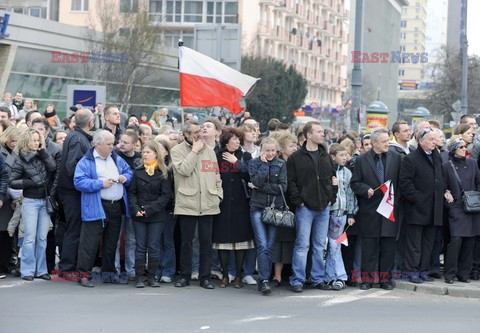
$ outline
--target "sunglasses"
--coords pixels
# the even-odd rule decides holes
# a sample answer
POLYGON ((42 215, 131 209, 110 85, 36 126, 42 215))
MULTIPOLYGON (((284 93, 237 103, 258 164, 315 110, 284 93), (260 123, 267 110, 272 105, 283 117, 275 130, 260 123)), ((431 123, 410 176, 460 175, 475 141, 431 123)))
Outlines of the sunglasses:
POLYGON ((428 133, 433 132, 433 129, 431 128, 425 128, 422 132, 420 136, 419 135, 419 139, 421 139, 428 133))
POLYGON ((458 146, 457 149, 464 149, 468 148, 464 145, 462 146, 458 146))

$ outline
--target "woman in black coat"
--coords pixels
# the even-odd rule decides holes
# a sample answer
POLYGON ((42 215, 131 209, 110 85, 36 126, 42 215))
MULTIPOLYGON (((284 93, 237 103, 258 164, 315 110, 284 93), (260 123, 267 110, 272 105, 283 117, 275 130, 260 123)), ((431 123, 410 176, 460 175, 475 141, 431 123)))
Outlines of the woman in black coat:
POLYGON ((241 133, 238 129, 231 127, 224 130, 220 137, 220 142, 221 150, 217 155, 224 196, 220 206, 221 213, 214 218, 212 238, 213 242, 213 248, 218 250, 223 276, 220 287, 225 287, 229 284, 228 271, 228 261, 231 250, 235 252, 236 270, 234 284, 235 288, 242 288, 241 272, 246 252, 246 249, 254 249, 254 236, 249 214, 249 202, 247 197, 248 183, 250 179, 248 172, 248 162, 251 158, 250 154, 241 150, 240 143, 241 133))
POLYGON ((136 288, 144 288, 143 275, 145 268, 147 251, 148 253, 148 277, 150 286, 155 287, 160 287, 160 284, 155 280, 155 276, 159 263, 160 243, 166 218, 166 207, 170 202, 172 195, 172 180, 169 174, 162 154, 158 143, 154 141, 147 141, 142 150, 142 164, 134 170, 134 174, 128 191, 130 209, 134 225, 136 242, 135 259, 136 281, 136 288))
POLYGON ((460 136, 453 136, 449 144, 449 148, 451 161, 444 162, 442 166, 445 190, 445 196, 447 203, 449 227, 451 238, 446 250, 445 267, 445 282, 453 285, 455 276, 462 282, 469 282, 469 277, 472 267, 475 236, 480 235, 480 214, 465 214, 462 207, 462 189, 465 191, 480 191, 480 171, 477 166, 475 160, 466 158, 466 143, 460 136), (455 168, 461 183, 461 188, 457 178, 454 169, 455 168))
POLYGON ((22 279, 32 282, 35 276, 45 280, 50 280, 51 278, 47 271, 46 256, 47 234, 51 222, 46 206, 46 199, 48 195, 54 195, 55 191, 55 181, 53 186, 50 186, 52 177, 57 167, 55 159, 45 151, 45 142, 42 134, 37 130, 31 128, 22 133, 16 149, 19 155, 15 160, 10 175, 10 187, 13 189, 23 189, 23 194, 22 209, 21 213, 24 226, 24 234, 21 257, 21 264, 20 268, 22 279), (48 188, 49 193, 46 193, 48 188))

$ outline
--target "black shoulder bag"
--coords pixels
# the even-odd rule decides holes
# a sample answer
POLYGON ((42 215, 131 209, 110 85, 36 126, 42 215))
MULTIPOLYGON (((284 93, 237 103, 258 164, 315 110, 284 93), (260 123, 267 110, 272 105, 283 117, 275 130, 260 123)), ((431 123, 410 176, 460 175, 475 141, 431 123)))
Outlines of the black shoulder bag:
POLYGON ((279 227, 290 228, 295 228, 295 216, 293 212, 289 211, 289 207, 287 205, 283 192, 281 185, 278 185, 284 202, 285 207, 283 211, 275 209, 275 196, 273 196, 272 204, 269 206, 264 208, 262 212, 261 218, 264 224, 268 224, 279 227))
POLYGON ((454 164, 450 159, 450 164, 453 170, 461 191, 463 209, 464 213, 469 214, 475 214, 480 213, 480 192, 476 191, 464 191, 461 182, 454 164))
MULTIPOLYGON (((51 215, 58 211, 58 205, 56 201, 49 195, 49 193, 46 182, 46 181, 48 178, 43 181, 46 198, 46 207, 47 213, 51 215)), ((32 166, 35 168, 39 175, 41 174, 39 170, 37 169, 33 163, 32 162, 32 166)))

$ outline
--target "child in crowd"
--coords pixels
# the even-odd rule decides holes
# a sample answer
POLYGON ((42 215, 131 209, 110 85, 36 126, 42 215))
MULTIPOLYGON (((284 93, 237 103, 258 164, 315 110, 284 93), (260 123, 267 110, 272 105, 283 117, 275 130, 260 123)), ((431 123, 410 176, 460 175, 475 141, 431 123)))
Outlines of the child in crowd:
POLYGON ((328 237, 328 246, 326 264, 326 277, 333 290, 341 290, 345 288, 345 283, 347 276, 344 265, 341 252, 341 244, 336 241, 343 232, 346 224, 351 225, 355 224, 354 215, 358 210, 356 198, 350 186, 350 182, 352 175, 351 171, 345 167, 348 155, 346 147, 339 144, 333 144, 330 148, 330 154, 335 163, 336 175, 338 182, 338 191, 335 204, 330 208, 330 217, 328 237))

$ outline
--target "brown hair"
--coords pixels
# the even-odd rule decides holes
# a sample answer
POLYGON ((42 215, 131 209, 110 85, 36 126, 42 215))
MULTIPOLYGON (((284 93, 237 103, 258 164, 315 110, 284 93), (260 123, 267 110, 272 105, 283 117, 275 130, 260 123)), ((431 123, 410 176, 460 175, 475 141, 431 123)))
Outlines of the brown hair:
MULTIPOLYGON (((338 155, 336 154, 342 151, 347 151, 347 149, 344 145, 337 143, 335 143, 331 145, 329 154, 335 156, 338 155)), ((349 140, 348 138, 347 140, 349 140)))

